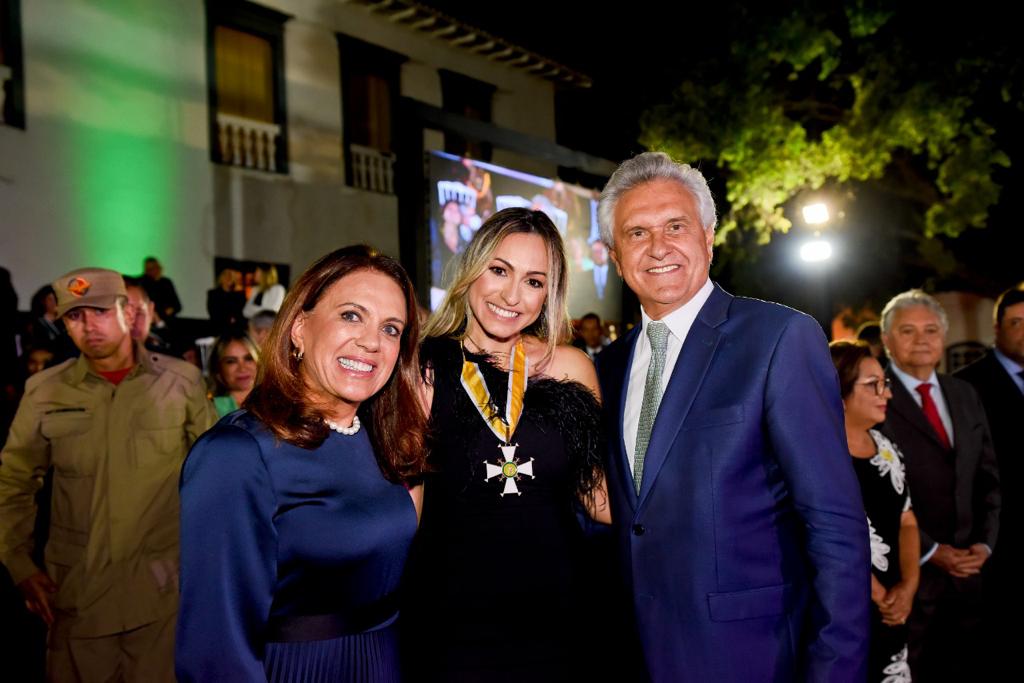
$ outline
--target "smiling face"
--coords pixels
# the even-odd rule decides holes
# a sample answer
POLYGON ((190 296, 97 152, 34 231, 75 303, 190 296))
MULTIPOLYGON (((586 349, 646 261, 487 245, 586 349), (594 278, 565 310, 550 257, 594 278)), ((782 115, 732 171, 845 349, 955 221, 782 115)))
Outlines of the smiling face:
POLYGON ((858 375, 848 396, 843 399, 848 424, 860 426, 867 429, 885 420, 887 405, 892 396, 891 392, 886 386, 880 396, 877 392, 877 387, 882 385, 885 380, 885 374, 879 362, 872 357, 868 357, 861 360, 858 367, 858 375))
POLYGON ((513 340, 525 329, 536 321, 544 307, 548 292, 549 257, 547 244, 542 236, 532 233, 514 233, 507 236, 499 243, 483 273, 470 285, 467 298, 471 314, 467 328, 467 335, 478 344, 483 335, 497 342, 513 340))
POLYGON ((703 228, 695 199, 685 187, 676 181, 660 179, 643 183, 624 193, 616 204, 614 214, 614 245, 611 256, 621 276, 636 294, 648 315, 656 321, 688 302, 708 280, 714 233, 703 228))
POLYGON ((255 380, 257 369, 256 361, 246 344, 239 340, 232 340, 225 348, 219 362, 219 372, 220 380, 229 392, 247 392, 251 390, 255 380))
POLYGON ((292 325, 291 338, 293 345, 305 355, 299 367, 313 400, 329 414, 340 416, 351 415, 360 404, 375 394, 386 384, 394 369, 399 353, 402 334, 406 324, 406 301, 401 287, 390 277, 375 270, 360 270, 344 276, 325 291, 312 311, 300 314, 292 325))

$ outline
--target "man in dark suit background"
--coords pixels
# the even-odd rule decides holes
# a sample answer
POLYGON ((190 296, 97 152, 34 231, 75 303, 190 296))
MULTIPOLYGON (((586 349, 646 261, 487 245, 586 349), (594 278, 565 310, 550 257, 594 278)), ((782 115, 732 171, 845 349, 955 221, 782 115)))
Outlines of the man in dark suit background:
POLYGON ((971 383, 982 400, 990 428, 998 462, 1002 505, 1000 513, 999 536, 991 561, 985 566, 986 616, 991 618, 987 629, 992 646, 994 659, 1008 662, 1013 653, 1016 637, 1015 627, 1022 604, 1022 572, 1024 565, 1021 561, 1020 535, 1024 530, 1021 517, 1024 477, 1021 472, 1024 455, 1024 440, 1021 436, 1021 422, 1024 417, 1024 283, 1005 291, 998 297, 994 310, 995 344, 988 354, 974 363, 956 372, 955 376, 971 383))
POLYGON ((607 474, 621 568, 626 581, 645 663, 623 680, 687 681, 863 681, 866 673, 870 567, 867 523, 845 440, 839 387, 821 328, 808 316, 775 304, 730 296, 708 279, 716 219, 713 199, 701 173, 660 153, 644 153, 621 165, 602 192, 599 212, 602 235, 616 267, 642 304, 643 322, 597 356, 609 446, 607 474))
POLYGON ((910 620, 909 660, 915 680, 973 680, 985 666, 982 633, 982 568, 996 546, 999 523, 1000 496, 997 464, 984 410, 975 390, 967 382, 935 371, 944 351, 948 322, 945 311, 937 300, 919 289, 895 295, 882 311, 882 338, 891 361, 887 373, 891 380, 893 397, 882 430, 903 452, 910 493, 918 520, 921 540, 921 578, 910 620))

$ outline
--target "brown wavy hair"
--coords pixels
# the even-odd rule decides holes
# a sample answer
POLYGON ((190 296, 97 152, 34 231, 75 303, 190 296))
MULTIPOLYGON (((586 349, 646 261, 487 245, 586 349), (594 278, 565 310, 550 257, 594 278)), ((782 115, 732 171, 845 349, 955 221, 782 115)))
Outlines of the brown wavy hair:
POLYGON ((852 391, 859 374, 860 363, 866 358, 872 358, 870 347, 864 340, 839 340, 829 344, 830 351, 833 363, 836 368, 840 385, 841 397, 844 399, 848 398, 852 391))
POLYGON ((405 297, 406 323, 401 336, 398 360, 390 378, 380 391, 360 405, 358 414, 370 437, 378 464, 386 478, 394 482, 413 483, 425 471, 425 446, 426 418, 419 399, 418 314, 413 285, 399 262, 364 245, 341 248, 321 258, 304 272, 286 296, 265 344, 255 386, 243 406, 259 419, 281 440, 306 449, 315 449, 330 435, 322 412, 313 405, 291 341, 291 329, 298 316, 312 311, 328 288, 345 276, 363 270, 375 271, 391 278, 399 285, 405 297))

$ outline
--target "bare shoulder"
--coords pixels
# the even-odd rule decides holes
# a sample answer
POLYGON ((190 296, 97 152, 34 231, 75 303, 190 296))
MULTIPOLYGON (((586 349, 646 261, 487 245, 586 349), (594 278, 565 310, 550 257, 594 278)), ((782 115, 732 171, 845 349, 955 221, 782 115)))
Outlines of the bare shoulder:
POLYGON ((598 382, 594 363, 586 353, 579 349, 568 345, 559 345, 556 349, 545 373, 554 379, 574 381, 584 385, 598 396, 598 382))

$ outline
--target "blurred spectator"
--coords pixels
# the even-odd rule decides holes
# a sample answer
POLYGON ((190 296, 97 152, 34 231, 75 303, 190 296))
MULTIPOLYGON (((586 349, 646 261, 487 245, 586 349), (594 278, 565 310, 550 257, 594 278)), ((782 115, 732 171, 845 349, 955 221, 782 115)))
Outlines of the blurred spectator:
POLYGON ((584 315, 581 319, 579 325, 579 338, 574 341, 574 346, 586 352, 591 359, 601 352, 610 342, 604 335, 601 319, 596 313, 591 312, 584 315))
POLYGON ((258 368, 259 352, 253 341, 243 334, 234 334, 221 337, 214 346, 210 359, 211 376, 213 383, 212 397, 218 416, 222 417, 238 409, 248 396, 254 385, 258 368))
POLYGON ((855 336, 857 340, 864 341, 869 347, 872 357, 880 363, 884 369, 888 363, 881 337, 881 329, 880 322, 875 320, 865 322, 858 326, 855 336))
POLYGON ((984 651, 982 633, 982 569, 996 546, 1001 502, 996 459, 983 407, 970 383, 935 371, 944 351, 949 319, 940 303, 922 290, 909 290, 888 301, 881 315, 882 340, 891 361, 886 373, 891 382, 892 396, 881 432, 901 447, 919 526, 922 562, 920 582, 909 624, 909 660, 915 680, 973 680, 983 662, 973 660, 984 651))
POLYGON ((38 348, 29 348, 24 356, 25 375, 26 379, 54 365, 55 356, 52 350, 44 347, 38 348))
POLYGON ((609 267, 607 246, 600 240, 596 240, 591 243, 591 254, 593 262, 593 278, 594 294, 597 300, 603 300, 608 282, 608 275, 609 267))
POLYGON ((130 336, 135 307, 129 306, 122 276, 111 270, 91 268, 73 271, 56 280, 57 309, 82 356, 35 375, 29 380, 0 458, 0 558, 22 593, 27 607, 50 625, 47 660, 50 681, 173 681, 173 634, 177 603, 178 543, 178 474, 189 446, 213 423, 215 415, 198 371, 179 360, 144 351, 130 336), (33 528, 38 512, 33 498, 51 465, 53 469, 52 521, 42 567, 34 557, 33 528))
POLYGON ((242 288, 240 271, 233 268, 225 268, 220 271, 217 280, 217 286, 207 291, 207 311, 214 330, 218 336, 241 330, 244 323, 243 309, 246 303, 246 298, 242 288))
POLYGON ((286 292, 285 287, 278 282, 278 273, 275 265, 264 263, 257 267, 254 274, 255 286, 243 309, 243 314, 248 320, 261 311, 268 310, 277 313, 284 299, 286 292))
POLYGON ((181 311, 181 304, 172 281, 168 278, 163 277, 162 265, 155 257, 151 256, 144 260, 144 273, 142 277, 142 284, 154 305, 160 319, 168 322, 181 311))
POLYGON ((176 355, 169 331, 155 310, 155 305, 150 299, 140 279, 125 275, 124 279, 128 302, 135 310, 134 321, 131 327, 131 335, 134 340, 142 341, 147 350, 170 355, 176 355))
POLYGON ((1024 448, 1018 424, 1024 416, 1024 284, 1004 291, 997 299, 994 311, 995 345, 983 358, 956 372, 955 376, 970 383, 978 393, 984 406, 998 462, 1003 505, 1000 514, 999 535, 993 555, 985 574, 988 612, 992 619, 987 640, 993 643, 993 651, 1003 664, 1010 665, 1016 634, 1015 627, 1020 615, 1019 606, 1024 603, 1022 585, 1021 535, 1024 531, 1024 475, 1021 458, 1024 448))
POLYGON ((36 291, 31 300, 30 307, 30 316, 28 334, 28 344, 35 347, 45 346, 53 350, 56 362, 61 362, 66 359, 79 356, 79 352, 67 334, 64 324, 56 314, 57 304, 57 298, 52 286, 48 284, 36 291))
POLYGON ((259 312, 248 320, 247 336, 256 344, 257 348, 262 348, 265 340, 268 336, 276 319, 276 312, 265 310, 259 312))

